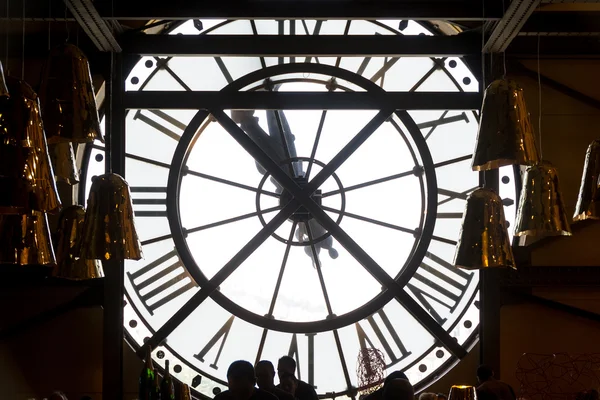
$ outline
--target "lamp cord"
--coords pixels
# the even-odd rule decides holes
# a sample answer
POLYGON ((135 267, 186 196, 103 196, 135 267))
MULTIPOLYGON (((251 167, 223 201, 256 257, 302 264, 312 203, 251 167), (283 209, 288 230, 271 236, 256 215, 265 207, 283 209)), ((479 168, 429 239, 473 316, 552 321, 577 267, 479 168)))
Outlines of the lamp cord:
POLYGON ((542 143, 542 91, 541 80, 540 57, 540 36, 538 33, 537 38, 537 67, 538 89, 538 130, 539 142, 540 160, 544 159, 543 158, 542 143))
POLYGON ((25 16, 26 0, 22 0, 22 48, 21 75, 21 79, 24 80, 25 78, 25 25, 25 16))

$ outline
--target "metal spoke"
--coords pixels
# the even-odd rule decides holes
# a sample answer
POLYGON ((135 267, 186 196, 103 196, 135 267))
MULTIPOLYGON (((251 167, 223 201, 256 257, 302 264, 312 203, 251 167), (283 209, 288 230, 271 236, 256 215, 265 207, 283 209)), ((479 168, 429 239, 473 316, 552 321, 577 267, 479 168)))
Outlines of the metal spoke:
POLYGON ((325 120, 327 114, 327 110, 323 110, 321 116, 314 143, 312 148, 310 157, 309 162, 305 176, 305 177, 309 181, 314 159, 316 157, 316 153, 322 132, 325 120))
POLYGON ((168 62, 174 57, 168 57, 164 59, 162 59, 158 57, 154 57, 157 62, 157 67, 164 69, 187 91, 192 91, 192 90, 173 70, 168 66, 168 62))
POLYGON ((414 170, 410 170, 401 173, 392 175, 385 177, 362 183, 351 186, 341 189, 339 189, 323 193, 322 196, 323 198, 331 196, 336 195, 342 192, 342 191, 347 192, 358 189, 381 183, 400 178, 412 175, 414 175, 414 170))
POLYGON ((332 212, 337 214, 341 214, 345 216, 359 220, 377 225, 410 234, 414 235, 417 231, 415 229, 411 229, 392 224, 366 217, 355 214, 345 211, 338 210, 327 206, 321 206, 326 211, 332 212))
POLYGON ((232 186, 251 191, 255 192, 269 196, 279 198, 280 194, 273 192, 262 190, 260 190, 257 188, 239 183, 234 181, 229 180, 202 173, 192 170, 185 170, 185 174, 187 174, 199 177, 205 179, 221 183, 232 186))
MULTIPOLYGON (((386 73, 400 58, 401 57, 394 57, 389 60, 387 60, 384 64, 370 79, 371 81, 375 82, 379 79, 382 79, 386 73)), ((382 85, 379 86, 383 86, 383 83, 382 85)))
POLYGON ((318 276, 320 283, 329 317, 333 316, 333 312, 323 276, 319 256, 316 249, 313 239, 312 231, 308 222, 306 222, 305 225, 311 249, 312 256, 318 276))
POLYGON ((234 217, 200 226, 196 227, 186 230, 188 234, 194 233, 216 227, 239 221, 260 215, 276 211, 282 209, 282 206, 277 206, 269 208, 262 210, 253 212, 234 217))
POLYGON ((438 188, 438 193, 442 195, 448 196, 448 198, 438 202, 438 206, 444 204, 453 200, 458 199, 466 200, 467 197, 469 193, 477 189, 480 186, 476 186, 461 192, 457 192, 440 188, 438 188))
POLYGON ((438 168, 455 163, 460 162, 467 160, 470 160, 473 156, 472 154, 468 154, 463 156, 448 160, 434 164, 434 168, 438 168))
POLYGON ((310 183, 312 190, 310 194, 322 184, 355 152, 375 131, 384 122, 389 118, 393 111, 393 109, 384 109, 377 113, 359 132, 337 155, 333 157, 329 163, 320 171, 310 183))
POLYGON ((283 276, 287 263, 287 262, 291 248, 291 242, 292 244, 294 234, 297 226, 297 222, 295 220, 292 225, 291 231, 289 236, 288 241, 282 262, 277 280, 272 298, 268 312, 268 315, 272 315, 273 313, 276 302, 280 288, 283 276))
MULTIPOLYGON (((272 316, 280 288, 283 276, 291 248, 291 244, 293 240, 295 231, 298 223, 294 220, 288 239, 288 241, 282 262, 272 298, 269 309, 267 315, 272 316)), ((264 328, 262 333, 260 342, 256 357, 255 364, 260 360, 266 339, 268 329, 264 328)))
POLYGON ((269 237, 275 232, 278 227, 282 224, 296 211, 300 204, 293 199, 266 225, 235 255, 197 292, 173 315, 156 332, 147 342, 145 346, 140 347, 138 354, 143 354, 147 345, 154 349, 160 344, 204 301, 258 248, 269 237))

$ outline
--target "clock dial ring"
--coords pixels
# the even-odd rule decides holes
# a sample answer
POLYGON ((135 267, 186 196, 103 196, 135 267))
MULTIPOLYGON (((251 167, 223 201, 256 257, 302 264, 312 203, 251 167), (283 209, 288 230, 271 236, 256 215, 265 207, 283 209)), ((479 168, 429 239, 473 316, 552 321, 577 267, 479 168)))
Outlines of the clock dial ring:
MULTIPOLYGON (((209 115, 208 111, 201 110, 192 119, 180 139, 174 154, 169 174, 167 190, 167 212, 170 227, 179 256, 186 268, 201 287, 208 284, 209 280, 197 263, 186 241, 186 233, 181 224, 181 217, 179 195, 186 162, 196 140, 198 131, 209 115)), ((327 331, 344 327, 371 315, 391 300, 395 295, 384 287, 381 292, 358 308, 340 315, 324 319, 306 322, 280 320, 267 316, 259 315, 239 305, 217 290, 213 291, 210 297, 227 311, 252 324, 272 330, 294 333, 311 333, 327 331)), ((407 262, 394 279, 401 285, 405 286, 419 267, 428 249, 435 225, 437 204, 437 188, 434 164, 423 136, 413 120, 405 110, 398 110, 393 113, 406 127, 421 159, 422 171, 426 181, 426 212, 421 214, 419 237, 416 241, 407 262)), ((231 92, 243 89, 249 85, 279 75, 294 73, 314 73, 342 79, 368 91, 380 92, 384 90, 373 82, 355 73, 328 65, 307 63, 305 64, 283 64, 265 68, 250 73, 227 86, 222 92, 231 92)), ((423 192, 423 177, 418 176, 423 192)))

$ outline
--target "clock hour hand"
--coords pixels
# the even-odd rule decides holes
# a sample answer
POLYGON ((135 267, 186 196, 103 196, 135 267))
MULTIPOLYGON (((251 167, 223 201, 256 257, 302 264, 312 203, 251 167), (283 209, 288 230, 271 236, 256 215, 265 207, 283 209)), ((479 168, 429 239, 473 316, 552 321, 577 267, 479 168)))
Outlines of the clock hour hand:
MULTIPOLYGON (((254 116, 254 110, 233 110, 231 115, 233 121, 237 123, 256 144, 262 148, 269 157, 279 164, 286 158, 283 147, 274 145, 271 136, 265 132, 259 124, 259 118, 254 116)), ((263 175, 267 173, 266 169, 256 161, 254 162, 259 173, 263 175)), ((271 178, 272 183, 276 186, 276 192, 280 194, 283 190, 281 186, 275 179, 271 178)))

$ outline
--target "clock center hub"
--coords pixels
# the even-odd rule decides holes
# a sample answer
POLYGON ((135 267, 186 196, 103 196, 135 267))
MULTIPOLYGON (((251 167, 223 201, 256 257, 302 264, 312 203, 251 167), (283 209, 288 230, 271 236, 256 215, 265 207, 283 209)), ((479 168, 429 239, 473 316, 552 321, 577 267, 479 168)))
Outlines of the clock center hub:
MULTIPOLYGON (((290 218, 291 221, 301 222, 305 222, 313 218, 309 211, 303 206, 300 206, 296 211, 290 218)), ((291 193, 286 190, 284 190, 280 198, 280 206, 285 207, 294 197, 291 193)), ((322 195, 322 190, 316 190, 310 197, 319 205, 321 205, 322 195)), ((303 176, 294 178, 294 180, 303 190, 308 184, 307 179, 303 176)))

